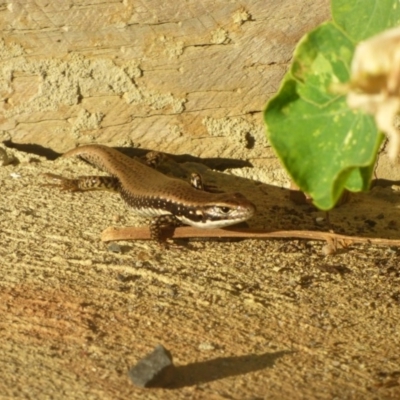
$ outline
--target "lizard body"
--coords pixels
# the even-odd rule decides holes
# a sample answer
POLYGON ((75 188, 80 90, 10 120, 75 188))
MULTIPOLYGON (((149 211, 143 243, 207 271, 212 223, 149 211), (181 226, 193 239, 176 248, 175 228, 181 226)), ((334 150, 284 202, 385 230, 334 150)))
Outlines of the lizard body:
POLYGON ((99 168, 111 175, 111 177, 83 177, 73 180, 47 174, 52 178, 60 180, 63 189, 73 191, 99 189, 109 189, 117 191, 134 212, 141 216, 154 218, 154 233, 151 225, 152 235, 155 239, 159 239, 159 231, 158 222, 162 225, 175 224, 179 221, 184 224, 202 228, 221 228, 247 220, 255 214, 255 206, 240 193, 211 193, 203 190, 199 190, 183 180, 167 176, 137 160, 133 159, 114 149, 101 145, 85 145, 66 152, 63 157, 79 156, 99 168))

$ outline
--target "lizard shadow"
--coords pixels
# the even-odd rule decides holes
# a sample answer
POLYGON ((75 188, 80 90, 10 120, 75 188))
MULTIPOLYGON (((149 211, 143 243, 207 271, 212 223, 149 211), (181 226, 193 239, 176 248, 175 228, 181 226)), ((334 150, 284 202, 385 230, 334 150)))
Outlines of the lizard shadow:
MULTIPOLYGON (((231 158, 202 158, 186 154, 177 155, 168 153, 163 153, 164 155, 178 163, 190 162, 201 163, 210 168, 221 171, 231 168, 237 168, 250 167, 254 166, 249 161, 231 158)), ((54 160, 63 155, 51 149, 37 144, 26 144, 14 143, 10 140, 8 140, 3 142, 6 147, 31 154, 44 157, 50 160, 54 160)), ((154 150, 142 148, 115 147, 113 148, 130 157, 135 157, 142 158, 148 153, 154 150)))
POLYGON ((276 361, 286 355, 294 353, 292 351, 279 351, 275 352, 269 352, 259 355, 252 354, 240 356, 224 357, 220 357, 205 361, 197 362, 182 366, 175 367, 174 377, 173 381, 168 385, 168 389, 178 389, 189 386, 206 383, 225 378, 237 376, 273 367, 276 361))

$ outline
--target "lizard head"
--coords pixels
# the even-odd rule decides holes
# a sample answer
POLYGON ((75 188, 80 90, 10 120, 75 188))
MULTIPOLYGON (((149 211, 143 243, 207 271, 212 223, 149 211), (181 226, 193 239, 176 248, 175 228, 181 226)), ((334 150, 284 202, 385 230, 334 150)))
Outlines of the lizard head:
POLYGON ((203 202, 195 207, 188 208, 184 214, 185 215, 176 216, 185 224, 200 228, 204 228, 208 229, 213 228, 220 228, 236 224, 247 220, 253 216, 256 211, 256 206, 240 193, 223 193, 221 194, 214 194, 212 200, 207 202, 203 202))

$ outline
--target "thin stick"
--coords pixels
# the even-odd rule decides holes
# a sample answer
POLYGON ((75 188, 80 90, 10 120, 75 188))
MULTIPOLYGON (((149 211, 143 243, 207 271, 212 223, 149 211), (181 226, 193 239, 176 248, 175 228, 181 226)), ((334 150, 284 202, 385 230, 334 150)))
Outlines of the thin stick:
MULTIPOLYGON (((340 235, 335 233, 305 230, 305 231, 294 230, 269 232, 269 231, 249 229, 238 229, 233 230, 225 229, 201 229, 190 227, 179 227, 174 230, 173 238, 248 238, 257 239, 280 238, 293 238, 328 241, 333 240, 345 241, 351 243, 367 243, 379 245, 394 246, 400 246, 400 240, 396 239, 369 238, 365 237, 340 235)), ((132 240, 147 240, 151 239, 148 227, 127 227, 121 228, 109 227, 102 232, 101 241, 132 240)))

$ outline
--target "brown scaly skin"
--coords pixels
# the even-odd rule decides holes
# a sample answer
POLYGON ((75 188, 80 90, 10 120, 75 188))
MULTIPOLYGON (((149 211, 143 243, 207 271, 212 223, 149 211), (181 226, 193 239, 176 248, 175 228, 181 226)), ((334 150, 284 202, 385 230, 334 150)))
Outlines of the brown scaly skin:
POLYGON ((51 178, 57 180, 62 190, 77 191, 103 189, 117 191, 137 215, 156 218, 151 224, 151 233, 153 238, 160 241, 162 228, 170 219, 175 226, 178 221, 185 224, 202 228, 218 228, 235 224, 251 218, 255 212, 255 206, 239 193, 211 193, 201 190, 203 184, 200 177, 196 176, 196 188, 182 180, 166 176, 158 171, 111 148, 101 145, 87 145, 68 151, 63 157, 78 156, 110 174, 112 177, 81 177, 77 179, 68 179, 51 174, 46 174, 51 178))

